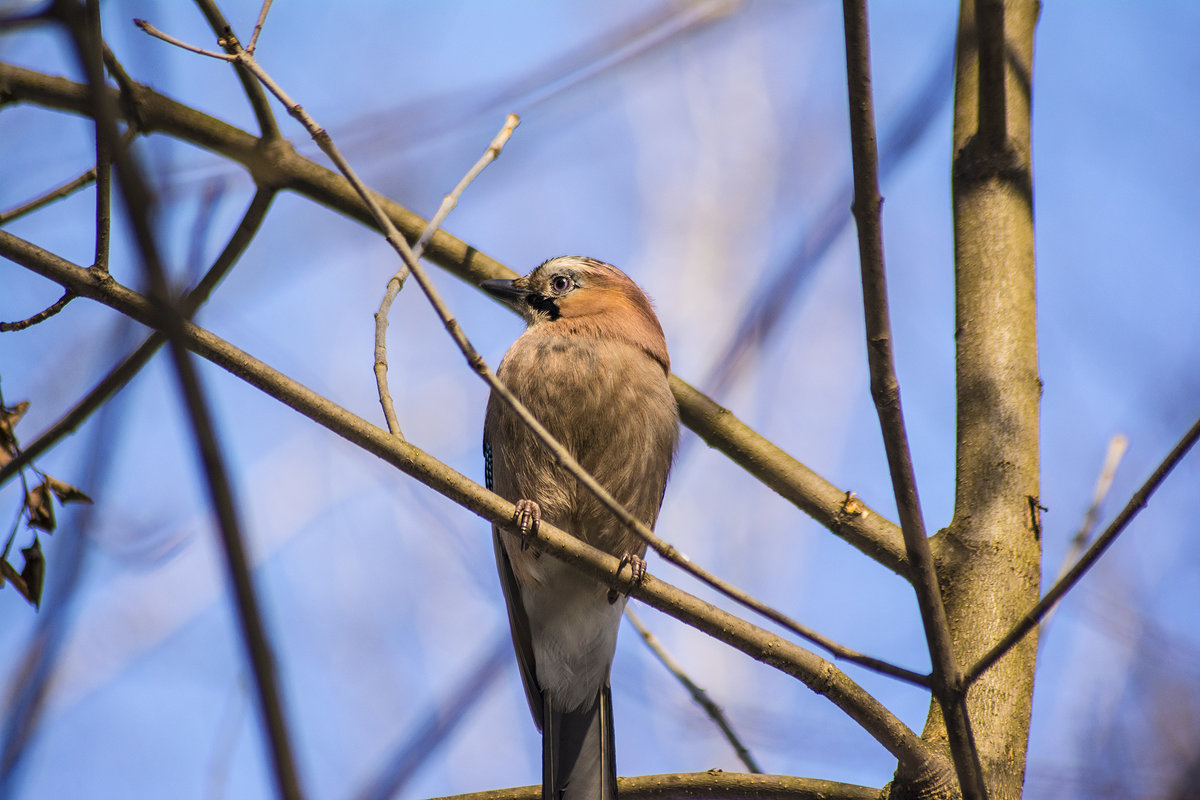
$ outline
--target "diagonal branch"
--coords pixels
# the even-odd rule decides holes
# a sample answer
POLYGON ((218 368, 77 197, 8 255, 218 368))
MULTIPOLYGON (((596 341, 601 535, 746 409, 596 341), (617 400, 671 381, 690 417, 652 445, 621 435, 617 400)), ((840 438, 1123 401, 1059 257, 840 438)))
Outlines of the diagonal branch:
MULTIPOLYGON (((670 379, 684 422, 709 443, 838 535, 894 571, 905 574, 905 554, 899 528, 876 512, 847 515, 842 508, 846 495, 816 475, 675 375, 670 379)), ((285 142, 266 149, 249 133, 138 85, 138 110, 143 133, 159 132, 205 148, 247 167, 260 186, 287 188, 372 227, 377 227, 371 214, 349 182, 340 175, 301 156, 285 142)), ((0 102, 22 101, 85 115, 89 114, 84 87, 72 81, 0 62, 0 102)), ((432 237, 426 257, 473 287, 486 278, 517 277, 513 271, 481 251, 441 230, 432 237)), ((373 195, 392 223, 414 241, 428 224, 424 219, 384 197, 373 195)))
POLYGON ((877 154, 871 80, 866 0, 844 0, 848 95, 854 183, 853 211, 857 224, 863 287, 865 322, 872 395, 876 405, 914 587, 932 663, 933 691, 945 717, 950 747, 963 796, 969 800, 982 800, 987 797, 982 769, 971 731, 966 702, 934 563, 925 530, 901 405, 899 387, 895 371, 884 264, 877 154))
POLYGON ((643 623, 640 617, 628 604, 624 613, 651 652, 659 661, 688 692, 696 704, 708 715, 730 744, 748 771, 755 774, 763 773, 753 756, 737 735, 723 710, 709 696, 706 690, 694 682, 682 667, 643 623))
MULTIPOLYGON (((244 68, 236 67, 235 71, 255 116, 261 137, 265 140, 271 141, 281 139, 281 134, 269 102, 260 83, 244 68)), ((224 38, 230 27, 224 16, 213 0, 195 0, 217 38, 224 38)), ((270 3, 266 2, 261 9, 249 50, 253 52, 254 46, 261 31, 270 3)), ((235 42, 224 44, 225 51, 230 54, 234 53, 238 47, 235 42)))
MULTIPOLYGON (((648 575, 642 583, 631 589, 634 597, 800 681, 838 706, 899 760, 906 770, 935 782, 951 768, 945 758, 935 752, 880 703, 833 664, 789 641, 648 575)), ((186 321, 182 324, 184 341, 189 349, 411 476, 484 519, 504 526, 512 523, 514 506, 417 448, 331 402, 200 327, 186 321)), ((0 229, 0 254, 86 297, 98 301, 148 326, 162 323, 149 298, 73 264, 0 229)), ((601 583, 623 591, 631 587, 617 572, 618 560, 543 521, 536 536, 538 548, 578 568, 601 583)))
MULTIPOLYGON (((409 272, 406 262, 401 267, 389 280, 379 308, 375 315, 374 370, 380 399, 389 431, 394 435, 402 436, 391 396, 387 379, 388 370, 386 336, 390 309, 409 272)), ((497 158, 519 123, 517 115, 510 113, 506 118, 505 124, 486 150, 450 193, 445 196, 437 211, 424 230, 412 249, 413 260, 420 259, 429 241, 440 228, 445 219, 456 206, 459 198, 468 185, 493 161, 497 158)))
POLYGON ((1146 505, 1156 490, 1200 437, 1200 419, 1198 419, 1170 453, 1165 458, 1103 533, 1098 537, 1074 566, 1064 574, 1035 606, 1027 612, 1009 632, 968 670, 964 679, 967 685, 975 681, 1009 650, 1037 626, 1039 622, 1084 575, 1146 505))
POLYGON ((75 192, 89 185, 97 179, 97 168, 92 167, 77 177, 41 195, 4 212, 0 212, 0 225, 4 225, 59 200, 69 196, 75 192))

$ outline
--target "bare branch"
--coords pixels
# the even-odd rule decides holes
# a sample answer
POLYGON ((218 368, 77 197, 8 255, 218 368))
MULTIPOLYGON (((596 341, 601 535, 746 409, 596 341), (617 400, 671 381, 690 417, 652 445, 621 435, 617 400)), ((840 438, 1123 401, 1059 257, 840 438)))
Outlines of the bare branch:
POLYGON ((966 701, 930 546, 927 540, 902 410, 894 363, 884 263, 877 154, 870 65, 866 0, 844 0, 848 94, 854 185, 853 211, 857 224, 863 288, 866 335, 872 397, 876 405, 911 574, 932 663, 932 688, 946 722, 948 739, 963 796, 968 800, 986 800, 987 791, 969 720, 966 701))
POLYGON ((14 322, 0 322, 0 332, 12 332, 19 331, 40 323, 62 311, 75 295, 68 290, 56 301, 48 307, 28 318, 14 322))
POLYGON ((246 47, 246 51, 252 54, 255 52, 258 40, 261 33, 268 13, 272 4, 272 0, 264 0, 264 1, 252 32, 252 35, 249 43, 246 47))
MULTIPOLYGON (((235 71, 246 95, 256 119, 260 134, 265 140, 274 141, 282 137, 270 104, 259 81, 244 68, 238 67, 235 71)), ((237 52, 239 46, 226 19, 213 0, 195 0, 226 53, 231 55, 237 52)), ((247 49, 252 53, 271 3, 267 0, 261 9, 252 40, 251 46, 247 49)))
MULTIPOLYGON (((879 789, 815 779, 773 775, 754 775, 713 770, 708 772, 627 777, 617 777, 617 795, 624 800, 674 800, 679 797, 694 800, 716 800, 733 797, 749 800, 879 800, 881 793, 879 789)), ((435 800, 538 800, 541 796, 541 786, 527 786, 430 799, 435 800)))
POLYGON ((759 774, 763 772, 752 755, 734 731, 723 710, 710 698, 705 690, 693 681, 680 664, 674 659, 657 638, 645 626, 631 605, 627 605, 624 614, 639 634, 646 645, 660 662, 680 683, 716 725, 734 749, 738 757, 751 773, 759 774))
POLYGON ((1039 622, 1084 575, 1146 505, 1159 486, 1200 437, 1200 418, 1179 442, 1132 497, 1120 513, 1073 567, 1063 575, 1033 608, 1029 610, 1009 632, 967 671, 964 680, 968 685, 976 680, 1020 640, 1037 626, 1039 622))
MULTIPOLYGON (((632 596, 799 680, 838 706, 894 755, 909 772, 935 782, 950 768, 947 761, 923 743, 909 728, 834 665, 799 646, 667 584, 649 574, 642 583, 631 588, 632 596)), ((360 447, 377 456, 484 519, 503 526, 512 523, 514 506, 416 448, 322 397, 200 327, 185 321, 182 336, 188 348, 360 447)), ((0 254, 87 297, 98 301, 146 325, 157 326, 162 320, 150 300, 110 279, 74 265, 0 229, 0 254)), ((536 535, 537 547, 609 586, 624 591, 632 587, 616 572, 619 560, 542 521, 536 535)))
POLYGON ((697 433, 707 444, 723 453, 768 487, 865 554, 889 569, 908 578, 907 559, 901 534, 897 526, 856 498, 854 503, 847 503, 848 493, 830 483, 740 420, 735 415, 674 374, 670 378, 671 389, 678 403, 683 423, 697 433))
POLYGON ((190 52, 219 60, 230 61, 237 61, 236 57, 225 53, 220 53, 195 46, 162 32, 146 20, 134 18, 134 23, 138 28, 153 37, 190 52))
MULTIPOLYGON (((898 573, 905 558, 898 528, 877 513, 846 516, 841 508, 846 494, 804 468, 794 478, 788 473, 793 460, 724 409, 674 375, 670 380, 685 423, 735 462, 755 476, 770 475, 769 485, 819 522, 898 573)), ((170 99, 141 84, 138 88, 143 133, 160 132, 215 152, 245 166, 263 186, 287 188, 372 227, 377 227, 369 210, 348 180, 281 145, 265 153, 253 135, 170 99)), ((0 88, 16 100, 86 115, 90 113, 81 84, 0 62, 0 88)), ((473 286, 488 278, 517 277, 507 266, 442 230, 431 238, 427 258, 473 286)), ((415 240, 428 224, 423 218, 381 196, 372 195, 394 225, 415 240)))
MULTIPOLYGON (((381 404, 389 430, 394 435, 403 436, 397 419, 387 380, 388 371, 386 333, 391 305, 403 286, 409 272, 407 264, 402 263, 401 268, 389 279, 384 296, 375 317, 374 370, 381 404)), ((425 228, 412 250, 414 259, 420 259, 428 243, 457 203, 458 199, 466 188, 486 166, 496 159, 519 123, 517 115, 509 113, 504 125, 486 151, 451 192, 445 196, 438 210, 425 228)))
POLYGON ((89 185, 97 179, 97 168, 92 167, 77 177, 51 190, 40 196, 7 211, 0 212, 0 225, 4 225, 54 202, 64 198, 89 185))

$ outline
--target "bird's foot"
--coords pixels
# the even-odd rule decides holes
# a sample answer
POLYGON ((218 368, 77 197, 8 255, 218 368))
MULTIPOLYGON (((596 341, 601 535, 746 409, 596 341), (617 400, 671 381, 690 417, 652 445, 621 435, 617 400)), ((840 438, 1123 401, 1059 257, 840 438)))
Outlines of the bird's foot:
MULTIPOLYGON (((631 570, 629 587, 625 592, 626 597, 636 587, 641 584, 645 576, 647 569, 646 561, 641 557, 626 551, 620 558, 617 570, 618 576, 624 567, 628 565, 631 570)), ((608 602, 614 605, 621 593, 618 589, 610 588, 608 595, 608 602)))
POLYGON ((522 537, 521 550, 523 551, 529 546, 528 539, 537 535, 538 528, 541 517, 540 506, 534 501, 527 499, 519 499, 515 505, 514 521, 522 537))

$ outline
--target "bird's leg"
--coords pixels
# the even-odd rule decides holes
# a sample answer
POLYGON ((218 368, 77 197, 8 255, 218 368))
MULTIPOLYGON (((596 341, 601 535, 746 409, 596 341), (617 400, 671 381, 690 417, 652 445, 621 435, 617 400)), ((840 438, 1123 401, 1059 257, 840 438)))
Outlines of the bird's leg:
MULTIPOLYGON (((626 551, 621 556, 617 569, 617 575, 627 564, 631 569, 631 574, 629 588, 625 593, 627 597, 634 587, 641 584, 645 576, 647 569, 646 561, 641 557, 626 551)), ((620 594, 619 590, 611 588, 608 594, 608 602, 614 605, 620 594)))
POLYGON ((520 547, 522 551, 529 547, 528 538, 536 536, 541 516, 540 506, 534 501, 527 499, 519 499, 515 505, 514 521, 522 537, 520 547))

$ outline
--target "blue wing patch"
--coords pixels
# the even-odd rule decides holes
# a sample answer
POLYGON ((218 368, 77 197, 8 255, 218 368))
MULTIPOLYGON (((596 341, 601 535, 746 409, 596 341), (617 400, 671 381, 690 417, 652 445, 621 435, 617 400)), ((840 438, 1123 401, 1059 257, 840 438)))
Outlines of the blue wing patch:
POLYGON ((489 491, 493 490, 493 457, 491 445, 485 438, 483 442, 483 452, 485 463, 485 483, 486 487, 489 491))

